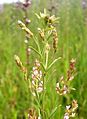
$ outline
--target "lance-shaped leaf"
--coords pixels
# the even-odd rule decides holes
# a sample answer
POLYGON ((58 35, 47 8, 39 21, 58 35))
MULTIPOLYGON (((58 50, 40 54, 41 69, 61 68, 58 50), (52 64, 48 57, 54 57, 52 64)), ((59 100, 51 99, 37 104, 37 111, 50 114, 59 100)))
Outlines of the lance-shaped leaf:
POLYGON ((31 46, 29 46, 29 48, 36 52, 41 58, 43 56, 37 51, 39 50, 37 50, 31 46))
POLYGON ((52 111, 48 119, 51 119, 55 113, 57 111, 58 107, 55 107, 52 111))
POLYGON ((48 70, 60 59, 62 58, 60 57, 56 59, 48 66, 47 70, 48 70))

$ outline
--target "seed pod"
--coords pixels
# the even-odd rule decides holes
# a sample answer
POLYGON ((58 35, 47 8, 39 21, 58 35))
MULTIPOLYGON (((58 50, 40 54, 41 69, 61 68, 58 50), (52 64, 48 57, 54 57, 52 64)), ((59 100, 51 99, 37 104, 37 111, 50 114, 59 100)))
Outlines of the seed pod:
POLYGON ((40 36, 43 41, 44 41, 45 34, 44 33, 44 29, 41 30, 39 27, 38 30, 40 36))
POLYGON ((57 48, 58 41, 58 37, 56 29, 54 29, 53 32, 53 44, 54 52, 56 52, 57 48))
POLYGON ((16 54, 14 57, 14 58, 16 62, 17 65, 24 74, 24 79, 27 80, 27 70, 23 65, 23 64, 20 59, 16 54))
POLYGON ((22 29, 31 37, 33 36, 33 33, 29 30, 30 29, 26 27, 26 26, 22 21, 18 20, 18 24, 21 28, 22 29))
POLYGON ((21 69, 22 69, 23 65, 20 59, 16 54, 14 57, 14 58, 18 67, 21 69))
POLYGON ((38 119, 35 109, 31 108, 30 110, 29 108, 28 115, 28 119, 38 119))
POLYGON ((76 60, 75 59, 71 59, 69 64, 69 68, 67 72, 67 80, 69 81, 74 79, 75 70, 76 70, 75 66, 76 60))

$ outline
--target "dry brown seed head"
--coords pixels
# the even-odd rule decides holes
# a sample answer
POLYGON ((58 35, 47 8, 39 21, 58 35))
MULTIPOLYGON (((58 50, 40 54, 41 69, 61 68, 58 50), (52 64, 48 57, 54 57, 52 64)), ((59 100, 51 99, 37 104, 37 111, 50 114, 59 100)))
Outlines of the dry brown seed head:
POLYGON ((31 37, 33 36, 33 33, 29 30, 30 29, 26 27, 26 26, 22 21, 18 20, 18 24, 21 28, 22 29, 31 37))
POLYGON ((20 59, 16 54, 14 57, 14 58, 16 62, 17 65, 24 74, 24 79, 27 80, 27 70, 23 65, 20 59))
POLYGON ((39 34, 42 39, 43 40, 44 40, 45 34, 44 33, 44 29, 40 30, 42 29, 38 28, 39 34))
POLYGON ((15 54, 14 58, 16 62, 17 65, 21 68, 23 66, 21 61, 19 57, 16 55, 15 54))
POLYGON ((76 110, 78 108, 78 104, 76 100, 73 100, 72 102, 72 106, 73 110, 76 110))
POLYGON ((56 53, 58 41, 58 37, 56 29, 54 27, 53 34, 53 47, 56 53))
POLYGON ((75 65, 76 61, 75 59, 71 59, 70 64, 70 70, 74 70, 75 69, 75 65))

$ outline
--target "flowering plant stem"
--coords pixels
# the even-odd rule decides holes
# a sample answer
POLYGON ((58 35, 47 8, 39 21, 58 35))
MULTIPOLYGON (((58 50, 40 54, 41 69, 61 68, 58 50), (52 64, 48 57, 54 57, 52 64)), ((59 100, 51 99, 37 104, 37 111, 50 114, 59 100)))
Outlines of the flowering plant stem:
MULTIPOLYGON (((30 105, 31 108, 35 107, 34 111, 31 112, 34 114, 30 114, 30 115, 32 118, 32 119, 46 119, 46 117, 50 119, 58 109, 58 116, 59 119, 61 118, 61 115, 62 111, 60 106, 62 102, 62 97, 61 95, 65 95, 69 93, 70 91, 70 86, 69 84, 74 77, 73 74, 75 71, 75 61, 73 58, 70 62, 70 65, 66 75, 66 79, 64 79, 64 76, 61 77, 59 81, 56 85, 56 91, 60 96, 58 98, 58 104, 57 106, 53 107, 53 104, 51 108, 52 108, 52 112, 50 113, 49 111, 49 115, 46 115, 45 102, 45 100, 47 92, 47 85, 50 74, 48 72, 52 67, 61 57, 57 58, 56 59, 53 52, 56 52, 57 50, 57 46, 58 38, 57 31, 55 26, 55 22, 57 18, 56 19, 54 15, 52 16, 48 16, 50 15, 46 14, 46 10, 44 10, 44 13, 40 13, 39 19, 41 20, 42 18, 44 21, 44 28, 38 28, 38 32, 40 37, 39 38, 33 34, 27 26, 27 25, 26 21, 25 24, 19 21, 19 24, 24 31, 30 36, 28 37, 26 37, 27 42, 26 45, 26 62, 27 68, 24 67, 19 57, 16 56, 16 62, 19 67, 26 76, 27 73, 27 77, 29 85, 30 99, 31 102, 30 105), (32 69, 32 74, 30 78, 29 74, 30 76, 29 63, 29 55, 28 48, 30 48, 34 51, 40 56, 38 61, 38 59, 35 60, 34 65, 32 69), (33 38, 32 39, 35 44, 37 48, 33 48, 35 47, 29 45, 29 38, 33 38), (49 59, 50 52, 52 51, 53 50, 52 55, 53 56, 49 59), (42 48, 38 39, 41 38, 42 48), (52 60, 51 63, 49 63, 50 59, 52 60), (49 37, 52 36, 52 39, 49 37), (36 111, 38 114, 35 113, 36 111), (53 41, 48 41, 51 40, 53 41), (58 107, 59 105, 59 110, 58 107), (53 61, 52 59, 53 57, 53 61)), ((68 116, 68 118, 69 119, 69 117, 73 117, 73 112, 75 116, 75 110, 76 110, 78 106, 77 101, 73 100, 71 108, 69 108, 70 106, 67 107, 65 112, 64 117, 68 116), (73 110, 74 108, 74 112, 73 110)), ((25 10, 25 16, 27 19, 27 10, 25 10)))
POLYGON ((46 57, 45 66, 45 70, 47 70, 48 62, 48 52, 46 52, 46 57))

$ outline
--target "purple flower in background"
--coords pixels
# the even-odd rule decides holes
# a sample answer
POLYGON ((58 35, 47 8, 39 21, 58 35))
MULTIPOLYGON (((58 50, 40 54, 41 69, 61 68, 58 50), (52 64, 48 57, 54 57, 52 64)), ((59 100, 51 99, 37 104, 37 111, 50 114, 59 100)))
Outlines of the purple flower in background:
POLYGON ((16 7, 18 8, 22 8, 20 9, 26 10, 31 4, 31 0, 18 0, 20 1, 16 2, 16 7))
POLYGON ((82 7, 85 9, 87 6, 87 2, 84 0, 82 2, 82 7))
POLYGON ((31 0, 20 0, 20 2, 22 5, 22 9, 25 10, 31 5, 31 0))
POLYGON ((31 0, 26 0, 23 2, 23 6, 26 8, 31 5, 31 0))
POLYGON ((17 9, 22 9, 24 13, 25 14, 23 18, 25 18, 23 20, 26 26, 31 22, 29 18, 28 20, 28 8, 29 8, 31 4, 31 0, 19 0, 18 3, 17 1, 15 5, 17 9))
POLYGON ((21 0, 16 3, 16 7, 19 8, 23 9, 25 11, 31 4, 31 0, 21 0))

